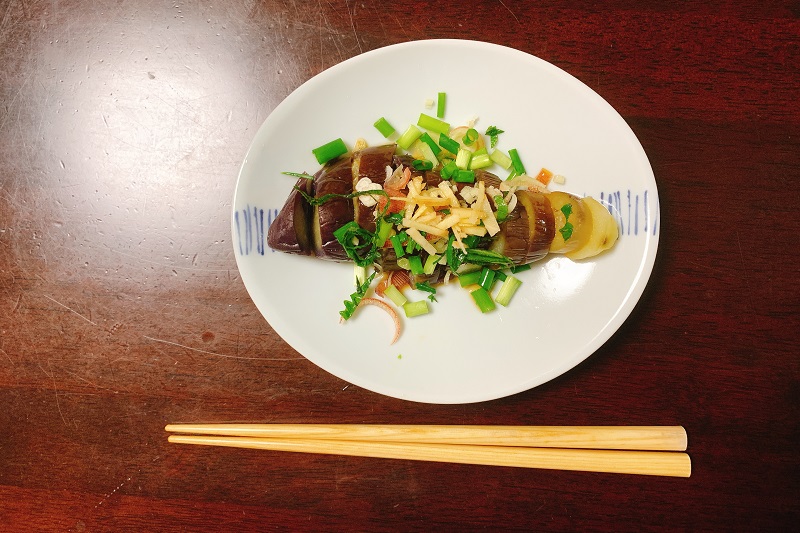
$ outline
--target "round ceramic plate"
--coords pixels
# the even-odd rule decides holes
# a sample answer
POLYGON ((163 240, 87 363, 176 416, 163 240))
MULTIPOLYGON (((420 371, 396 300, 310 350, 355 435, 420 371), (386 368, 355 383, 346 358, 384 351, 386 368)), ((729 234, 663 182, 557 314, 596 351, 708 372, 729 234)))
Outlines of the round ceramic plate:
MULTIPOLYGON (((326 70, 300 86, 273 111, 256 134, 241 168, 233 203, 232 230, 237 264, 247 290, 265 319, 288 344, 318 366, 355 385, 396 398, 429 403, 468 403, 500 398, 533 388, 566 372, 597 350, 624 322, 639 299, 651 273, 657 249, 659 227, 657 186, 645 152, 627 124, 606 101, 574 77, 542 60, 514 49, 480 42, 455 40, 429 40, 393 45, 362 54, 326 70), (266 244, 266 231, 296 182, 282 171, 314 173, 319 167, 310 149, 340 137, 350 146, 360 137, 374 145, 387 142, 372 125, 381 116, 400 130, 417 121, 421 112, 436 115, 425 103, 442 91, 448 95, 445 119, 454 127, 475 119, 479 132, 492 125, 503 129, 497 149, 517 148, 530 174, 544 167, 566 177, 566 183, 551 187, 593 197, 605 204, 617 218, 621 235, 614 249, 593 259, 575 263, 563 257, 548 258, 517 276, 524 282, 509 306, 481 315, 468 293, 455 282, 439 289, 431 314, 403 320, 403 333, 396 344, 389 344, 394 330, 390 318, 378 307, 364 306, 351 320, 341 324, 338 312, 353 290, 353 266, 272 251, 266 244)), ((426 294, 410 291, 411 298, 422 299, 426 294)))

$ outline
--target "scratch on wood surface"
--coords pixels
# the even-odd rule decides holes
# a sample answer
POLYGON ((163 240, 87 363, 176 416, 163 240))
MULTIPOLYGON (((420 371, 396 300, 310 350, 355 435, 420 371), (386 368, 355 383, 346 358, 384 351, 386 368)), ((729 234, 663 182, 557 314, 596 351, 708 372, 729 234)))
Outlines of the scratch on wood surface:
POLYGON ((65 370, 63 371, 77 379, 82 381, 96 388, 106 390, 111 392, 118 393, 119 391, 106 387, 104 387, 85 378, 73 372, 65 370))
POLYGON ((345 3, 349 16, 351 25, 355 39, 359 49, 359 53, 363 53, 363 51, 359 37, 358 38, 358 33, 356 29, 354 16, 357 3, 354 3, 352 11, 350 9, 350 4, 347 0, 345 3))
POLYGON ((514 12, 501 0, 498 0, 501 5, 513 16, 517 23, 519 23, 520 22, 518 18, 514 12))
POLYGON ((46 294, 41 294, 46 298, 50 300, 60 306, 66 309, 80 317, 91 324, 97 326, 97 324, 85 316, 79 313, 73 309, 59 302, 46 294))
POLYGON ((102 498, 101 501, 96 504, 94 508, 96 509, 106 501, 112 496, 127 482, 131 480, 131 475, 124 480, 109 493, 102 498))
POLYGON ((145 335, 142 336, 149 340, 187 349, 196 352, 232 359, 248 360, 271 361, 284 361, 299 360, 303 359, 302 357, 286 358, 273 358, 251 357, 223 354, 195 348, 178 343, 162 339, 155 338, 145 335))
POLYGON ((59 397, 56 380, 55 379, 55 373, 52 367, 51 361, 48 358, 48 368, 50 368, 50 373, 48 373, 37 361, 37 365, 47 377, 51 379, 53 384, 53 391, 55 396, 56 406, 60 416, 65 426, 69 426, 63 414, 60 404, 59 397))

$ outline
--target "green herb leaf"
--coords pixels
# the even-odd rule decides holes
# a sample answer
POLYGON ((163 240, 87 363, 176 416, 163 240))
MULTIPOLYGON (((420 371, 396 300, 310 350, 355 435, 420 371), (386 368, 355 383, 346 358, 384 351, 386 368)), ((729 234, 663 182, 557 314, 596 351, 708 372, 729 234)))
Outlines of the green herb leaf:
POLYGON ((574 229, 573 225, 569 222, 569 218, 572 212, 572 208, 571 204, 566 204, 561 207, 561 211, 565 217, 565 223, 563 227, 559 229, 563 239, 565 242, 571 238, 574 229))
POLYGON ((494 147, 498 141, 499 134, 504 133, 504 131, 494 126, 489 126, 484 134, 490 137, 490 147, 494 147))
POLYGON ((361 227, 356 222, 351 221, 333 232, 334 236, 343 248, 348 257, 358 265, 363 267, 372 265, 377 260, 380 255, 380 247, 376 242, 375 234, 361 227))
POLYGON ((565 242, 571 238, 573 231, 573 226, 570 222, 566 222, 564 226, 561 228, 559 230, 565 242))
POLYGON ((502 267, 509 267, 513 266, 513 261, 509 258, 501 254, 489 250, 477 249, 468 249, 465 255, 464 262, 482 266, 487 266, 496 265, 502 267))
POLYGON ((351 318, 367 291, 377 273, 378 272, 373 272, 365 281, 357 286, 357 290, 350 295, 350 299, 343 302, 345 308, 341 311, 339 313, 344 320, 351 318))
POLYGON ((305 173, 299 173, 284 171, 286 172, 282 172, 282 174, 298 178, 308 179, 309 180, 313 180, 315 176, 305 173))

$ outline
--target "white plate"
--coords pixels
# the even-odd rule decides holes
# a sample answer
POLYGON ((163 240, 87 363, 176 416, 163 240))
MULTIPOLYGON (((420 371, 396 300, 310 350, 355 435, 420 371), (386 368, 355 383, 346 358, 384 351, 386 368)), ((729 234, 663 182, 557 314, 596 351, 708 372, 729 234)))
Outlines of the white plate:
POLYGON ((640 297, 652 271, 658 243, 658 198, 655 180, 646 155, 631 129, 607 102, 577 79, 547 62, 517 50, 478 41, 430 40, 398 44, 362 54, 324 71, 299 87, 273 111, 256 134, 240 171, 233 204, 232 232, 237 264, 249 294, 269 324, 294 349, 325 370, 357 386, 400 399, 444 404, 486 401, 528 390, 568 371, 598 349, 628 317, 640 297), (567 178, 561 189, 595 197, 610 206, 621 224, 621 236, 612 252, 579 264, 559 256, 536 264, 520 276, 524 283, 509 306, 484 315, 477 310, 468 293, 453 283, 440 290, 430 315, 404 320, 403 333, 397 344, 389 345, 393 330, 389 317, 375 307, 362 308, 348 323, 340 324, 338 312, 353 289, 352 266, 275 252, 264 246, 267 227, 287 197, 295 181, 281 171, 314 172, 319 168, 310 150, 340 136, 351 146, 361 136, 371 144, 386 142, 371 124, 382 115, 399 130, 416 121, 420 112, 435 113, 424 105, 440 91, 447 92, 446 121, 459 126, 478 116, 477 130, 495 125, 504 130, 497 148, 517 148, 529 172, 545 167, 567 178))

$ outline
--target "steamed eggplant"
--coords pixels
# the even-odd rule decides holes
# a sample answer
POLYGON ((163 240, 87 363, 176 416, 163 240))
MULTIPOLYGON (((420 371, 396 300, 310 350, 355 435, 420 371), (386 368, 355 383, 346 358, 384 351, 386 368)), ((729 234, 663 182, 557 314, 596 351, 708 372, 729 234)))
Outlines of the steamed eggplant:
MULTIPOLYGON (((333 261, 350 261, 349 255, 333 233, 353 221, 369 233, 376 230, 376 207, 365 202, 353 194, 359 181, 366 177, 377 188, 382 188, 389 176, 399 167, 409 168, 412 180, 419 177, 428 189, 438 187, 443 180, 438 170, 413 170, 411 155, 397 155, 395 144, 364 148, 325 164, 311 179, 299 179, 280 212, 269 228, 268 245, 275 250, 296 254, 310 255, 333 261)), ((507 258, 516 265, 527 264, 541 259, 550 253, 561 253, 575 260, 594 256, 612 247, 619 235, 616 221, 606 208, 592 198, 582 198, 563 192, 554 192, 523 186, 508 192, 516 197, 509 205, 508 212, 493 235, 481 239, 478 247, 507 258)), ((502 187, 502 180, 490 172, 475 170, 475 184, 452 183, 456 197, 467 186, 480 186, 482 190, 496 190, 502 187)), ((397 269, 397 260, 392 246, 385 246, 378 261, 385 270, 397 269)), ((486 197, 492 209, 497 209, 496 201, 486 197)))

